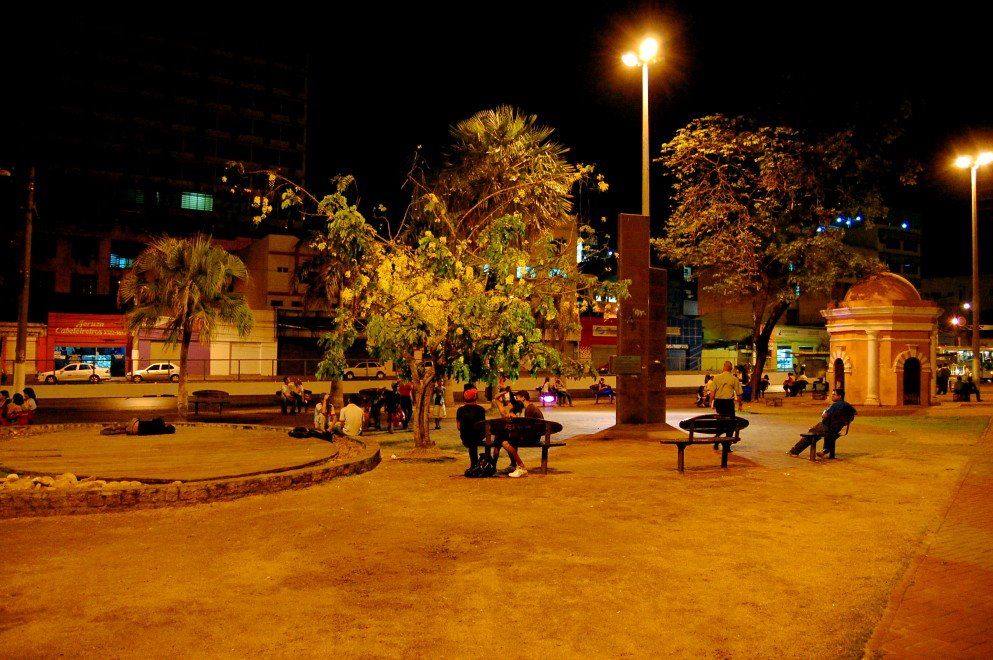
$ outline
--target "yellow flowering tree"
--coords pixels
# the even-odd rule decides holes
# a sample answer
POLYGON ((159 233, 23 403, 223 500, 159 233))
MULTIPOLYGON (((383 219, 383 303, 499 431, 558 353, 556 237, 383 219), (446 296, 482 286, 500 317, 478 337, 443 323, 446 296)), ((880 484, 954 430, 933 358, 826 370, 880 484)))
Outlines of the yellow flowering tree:
POLYGON ((412 201, 400 225, 387 231, 369 222, 347 198, 351 177, 337 178, 334 192, 320 199, 273 172, 256 172, 266 180, 258 190, 250 186, 243 190, 263 198, 253 203, 263 219, 277 199, 281 208, 299 207, 326 220, 311 242, 318 254, 308 273, 325 273, 322 297, 333 302, 331 330, 321 339, 325 354, 317 375, 337 379, 346 369, 345 353, 361 335, 372 357, 393 362, 399 374, 413 383, 413 428, 415 449, 434 448, 429 431, 430 394, 437 379, 453 379, 464 382, 495 382, 501 372, 516 379, 523 367, 569 372, 558 349, 544 340, 550 328, 562 334, 579 330, 579 311, 595 299, 626 297, 626 283, 605 282, 579 271, 570 240, 593 232, 572 214, 572 189, 595 178, 591 167, 573 165, 564 159, 565 149, 547 140, 551 132, 507 107, 480 113, 452 128, 453 146, 444 166, 434 174, 419 160, 411 170, 412 201))

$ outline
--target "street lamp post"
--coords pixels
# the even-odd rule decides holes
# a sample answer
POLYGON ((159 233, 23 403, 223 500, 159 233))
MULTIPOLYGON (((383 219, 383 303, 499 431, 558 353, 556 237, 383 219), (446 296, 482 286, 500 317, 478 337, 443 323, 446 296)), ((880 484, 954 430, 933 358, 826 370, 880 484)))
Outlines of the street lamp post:
POLYGON ((622 56, 623 63, 629 66, 641 66, 642 70, 642 215, 650 217, 649 170, 649 101, 648 74, 649 64, 655 62, 658 52, 658 42, 653 38, 646 38, 640 45, 638 53, 628 52, 622 56))
POLYGON ((961 168, 969 168, 971 172, 971 209, 972 253, 972 315, 973 319, 972 328, 972 371, 977 387, 981 381, 982 376, 981 365, 979 279, 978 207, 977 198, 977 174, 978 168, 993 162, 993 152, 984 152, 975 157, 967 156, 961 156, 956 159, 956 165, 961 168))

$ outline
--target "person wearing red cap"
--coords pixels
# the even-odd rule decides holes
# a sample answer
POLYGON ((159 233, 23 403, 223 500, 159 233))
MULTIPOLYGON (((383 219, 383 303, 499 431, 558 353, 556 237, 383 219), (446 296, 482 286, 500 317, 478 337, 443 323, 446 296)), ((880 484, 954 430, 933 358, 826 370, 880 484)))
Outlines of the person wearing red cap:
POLYGON ((460 435, 461 443, 469 450, 470 466, 467 474, 478 466, 479 460, 479 446, 484 443, 485 432, 479 423, 485 421, 486 413, 485 409, 477 403, 478 393, 475 387, 468 384, 463 393, 464 404, 456 411, 456 425, 460 435))

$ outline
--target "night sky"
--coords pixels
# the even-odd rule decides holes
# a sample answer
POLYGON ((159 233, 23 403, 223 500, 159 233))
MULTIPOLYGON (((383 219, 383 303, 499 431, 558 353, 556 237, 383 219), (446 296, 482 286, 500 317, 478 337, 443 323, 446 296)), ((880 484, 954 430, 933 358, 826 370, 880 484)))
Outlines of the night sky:
MULTIPOLYGON (((357 175, 363 206, 384 201, 399 214, 403 178, 416 145, 437 150, 446 144, 448 127, 480 110, 507 103, 539 118, 579 162, 594 163, 612 185, 609 193, 584 199, 582 211, 595 226, 602 215, 608 218, 608 232, 617 213, 640 211, 641 72, 619 64, 622 51, 634 49, 649 25, 660 39, 663 60, 650 69, 651 155, 691 119, 713 113, 740 114, 775 109, 798 127, 836 122, 863 125, 892 121, 906 107, 908 152, 926 168, 921 185, 888 201, 925 230, 925 275, 970 273, 969 174, 952 166, 955 155, 993 148, 993 117, 985 100, 990 58, 980 36, 984 23, 951 2, 941 12, 882 15, 867 13, 868 3, 831 3, 820 13, 791 14, 777 9, 681 2, 675 3, 603 3, 594 10, 572 3, 536 3, 525 14, 501 4, 479 16, 429 10, 391 15, 391 27, 382 27, 379 17, 354 16, 347 27, 330 29, 315 56, 317 112, 314 137, 319 144, 311 185, 338 171, 357 175)), ((658 165, 652 165, 652 218, 663 218, 666 210, 658 165)), ((993 168, 980 174, 980 197, 993 188, 993 168)), ((980 217, 993 213, 993 206, 981 200, 980 217)))
MULTIPOLYGON (((612 187, 607 194, 584 197, 579 211, 595 227, 603 215, 609 232, 619 212, 640 212, 641 73, 620 63, 622 51, 634 49, 649 27, 661 42, 662 61, 650 69, 651 155, 691 119, 709 114, 744 114, 775 109, 797 126, 890 121, 909 106, 908 154, 925 164, 923 185, 889 201, 924 226, 926 275, 970 273, 969 174, 950 165, 955 155, 993 148, 993 120, 987 100, 990 56, 980 35, 988 26, 966 3, 945 3, 927 13, 896 4, 892 14, 869 13, 870 3, 794 4, 797 14, 775 7, 685 2, 609 2, 592 5, 572 2, 472 3, 457 9, 420 4, 396 8, 378 4, 309 12, 293 7, 278 15, 242 15, 195 22, 164 17, 153 24, 178 36, 208 36, 219 44, 310 51, 313 73, 308 187, 319 193, 330 175, 355 174, 363 212, 382 202, 397 216, 408 198, 402 187, 415 147, 423 145, 431 163, 439 164, 450 126, 478 111, 506 104, 538 117, 538 123, 556 129, 552 138, 569 148, 573 161, 596 164, 612 187)), ((7 48, 44 56, 45 23, 28 18, 16 31, 9 25, 7 48)), ((659 166, 652 164, 653 219, 664 218, 667 208, 659 166)), ((980 173, 980 222, 993 213, 984 191, 993 189, 993 167, 980 173)), ((92 17, 48 18, 85 26, 92 17)))

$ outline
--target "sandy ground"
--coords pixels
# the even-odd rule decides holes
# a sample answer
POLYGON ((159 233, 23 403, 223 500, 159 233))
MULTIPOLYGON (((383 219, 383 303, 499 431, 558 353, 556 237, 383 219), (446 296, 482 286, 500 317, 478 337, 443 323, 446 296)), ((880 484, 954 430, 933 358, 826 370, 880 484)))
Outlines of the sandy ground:
MULTIPOLYGON (((783 412, 758 406, 746 413, 751 423, 725 472, 710 447, 688 447, 686 474, 677 474, 675 448, 629 434, 606 433, 569 439, 566 447, 552 449, 548 476, 465 480, 466 455, 448 435, 436 460, 391 460, 410 448, 410 435, 382 436, 384 461, 375 471, 307 489, 190 508, 0 521, 0 646, 5 657, 148 658, 265 657, 436 658, 859 658, 897 582, 936 526, 989 418, 946 407, 922 415, 860 416, 839 446, 839 460, 825 464, 787 457, 785 452, 820 409, 783 412)), ((669 409, 673 421, 701 411, 669 409)), ((537 450, 526 450, 524 459, 537 465, 537 450)))

